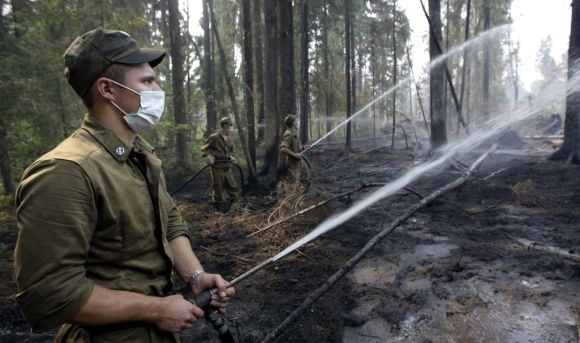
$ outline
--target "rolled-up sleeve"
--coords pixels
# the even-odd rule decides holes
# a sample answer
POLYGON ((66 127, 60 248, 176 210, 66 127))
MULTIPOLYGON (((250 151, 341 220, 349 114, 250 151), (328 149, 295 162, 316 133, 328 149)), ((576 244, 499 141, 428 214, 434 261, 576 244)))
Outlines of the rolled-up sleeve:
POLYGON ((32 326, 32 330, 36 332, 46 331, 65 322, 80 310, 92 292, 94 283, 86 277, 85 265, 91 240, 97 220, 97 211, 90 181, 80 166, 73 162, 53 159, 36 163, 27 170, 17 190, 17 223, 19 232, 15 252, 15 270, 19 293, 15 296, 24 316, 32 326))
POLYGON ((170 199, 172 206, 170 211, 168 214, 167 240, 170 241, 175 238, 181 236, 186 236, 190 239, 190 235, 187 223, 184 221, 171 197, 170 199))

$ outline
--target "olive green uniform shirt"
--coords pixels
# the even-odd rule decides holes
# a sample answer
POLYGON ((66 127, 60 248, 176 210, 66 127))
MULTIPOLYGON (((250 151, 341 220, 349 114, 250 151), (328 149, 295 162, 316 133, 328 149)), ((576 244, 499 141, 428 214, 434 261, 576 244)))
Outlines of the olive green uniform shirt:
MULTIPOLYGON (((297 178, 300 172, 301 164, 301 159, 297 159, 292 157, 285 154, 280 153, 279 164, 280 162, 280 170, 288 174, 288 176, 294 179, 297 178)), ((282 148, 286 148, 295 153, 301 153, 301 145, 296 132, 294 132, 290 129, 286 129, 282 137, 280 145, 280 151, 282 148)))
MULTIPOLYGON (((137 136, 135 146, 126 143, 91 117, 86 116, 82 127, 51 151, 37 160, 25 172, 16 193, 18 236, 15 252, 15 270, 19 293, 15 296, 23 313, 35 332, 45 331, 62 324, 81 309, 96 284, 114 290, 121 290, 156 296, 166 296, 172 287, 173 258, 168 241, 182 235, 189 235, 187 226, 180 216, 173 201, 167 192, 160 160, 154 155, 152 147, 137 136)), ((175 336, 143 323, 87 329, 72 326, 74 341, 172 342, 175 336)))
MULTIPOLYGON (((215 204, 234 200, 239 197, 239 189, 234 178, 230 162, 216 162, 211 166, 212 184, 212 200, 215 204)), ((232 138, 228 136, 227 140, 222 136, 221 129, 208 137, 206 142, 200 149, 204 157, 209 154, 213 155, 216 161, 224 160, 231 161, 230 156, 233 156, 234 149, 232 142, 232 138)))
MULTIPOLYGON (((216 161, 223 160, 230 160, 230 156, 233 156, 234 152, 234 148, 232 142, 232 138, 228 136, 227 140, 222 136, 221 130, 219 130, 212 134, 207 138, 206 142, 200 149, 204 157, 210 154, 214 156, 216 161)), ((223 169, 227 169, 231 167, 230 163, 215 163, 215 167, 223 169)))

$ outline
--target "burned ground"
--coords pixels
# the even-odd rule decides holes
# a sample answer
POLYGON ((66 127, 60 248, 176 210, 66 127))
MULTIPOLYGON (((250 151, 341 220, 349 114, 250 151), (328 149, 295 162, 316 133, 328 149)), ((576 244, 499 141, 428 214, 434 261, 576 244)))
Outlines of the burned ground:
MULTIPOLYGON (((580 167, 545 161, 551 147, 536 138, 528 138, 512 133, 509 138, 519 146, 502 146, 463 185, 445 194, 415 214, 373 248, 356 266, 285 330, 278 340, 285 342, 316 342, 331 341, 354 342, 578 342, 579 325, 580 262, 564 256, 526 247, 517 239, 533 241, 576 256, 580 253, 580 167), (541 153, 529 154, 532 144, 541 153)), ((324 199, 366 185, 389 182, 421 159, 417 152, 384 147, 365 154, 357 154, 370 149, 360 146, 348 159, 329 165, 342 157, 342 146, 327 145, 313 151, 309 156, 313 166, 313 186, 307 194, 294 194, 285 197, 249 195, 225 216, 216 215, 207 202, 207 174, 178 196, 180 210, 191 225, 193 247, 207 270, 218 272, 230 280, 274 255, 307 233, 328 216, 342 211, 374 189, 369 187, 253 236, 248 235, 276 220, 324 199)), ((465 169, 480 154, 473 152, 458 157, 458 161, 422 177, 394 195, 375 204, 349 221, 306 245, 237 285, 237 297, 233 300, 226 317, 233 332, 240 342, 259 342, 279 324, 374 236, 413 204, 436 189, 459 177, 465 169)), ((1 341, 51 341, 51 334, 32 336, 10 297, 14 290, 10 260, 15 238, 13 219, 3 219, 3 299, 0 311, 1 341)), ((183 342, 204 341, 218 342, 216 333, 203 322, 183 335, 183 342)))

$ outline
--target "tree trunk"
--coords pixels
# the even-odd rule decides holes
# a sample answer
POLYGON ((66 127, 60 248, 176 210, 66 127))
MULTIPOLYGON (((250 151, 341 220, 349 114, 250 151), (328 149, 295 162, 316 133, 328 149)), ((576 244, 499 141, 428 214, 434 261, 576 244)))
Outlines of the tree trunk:
POLYGON ((0 122, 0 170, 2 174, 2 180, 4 188, 4 192, 6 195, 10 195, 14 194, 15 190, 15 185, 12 176, 12 172, 9 154, 9 150, 8 143, 6 136, 6 132, 3 123, 0 122))
POLYGON ((184 44, 181 39, 180 24, 179 18, 180 14, 177 0, 168 0, 169 29, 170 33, 170 48, 172 67, 172 79, 174 119, 177 127, 176 143, 177 160, 182 170, 189 169, 188 141, 187 136, 190 128, 187 122, 185 97, 184 90, 184 75, 183 70, 184 60, 181 49, 184 44))
POLYGON ((256 87, 255 94, 258 94, 254 98, 258 103, 258 129, 257 144, 261 144, 264 140, 265 134, 265 121, 264 88, 263 52, 262 46, 263 36, 263 27, 261 9, 261 0, 254 0, 254 6, 253 10, 254 18, 253 22, 254 36, 254 56, 256 71, 256 87))
POLYGON ((215 92, 215 83, 214 64, 212 50, 209 12, 207 0, 203 0, 202 7, 203 5, 203 12, 202 25, 204 33, 203 40, 203 59, 204 69, 203 67, 204 77, 206 110, 207 128, 206 135, 213 133, 217 127, 217 118, 215 92))
POLYGON ((330 73, 330 68, 328 38, 328 31, 327 27, 328 21, 328 5, 325 5, 324 24, 322 30, 322 38, 323 60, 324 80, 328 81, 329 85, 324 88, 325 108, 326 128, 326 132, 330 132, 332 129, 332 102, 331 98, 332 84, 331 80, 332 76, 330 73))
MULTIPOLYGON (((468 56, 468 49, 466 48, 463 52, 463 60, 461 80, 460 101, 460 107, 463 113, 468 113, 464 109, 464 102, 465 88, 466 74, 467 66, 469 61, 468 56)), ((471 5, 471 0, 467 0, 466 18, 464 36, 464 42, 466 42, 469 38, 470 19, 471 5)), ((460 123, 458 119, 456 130, 458 134, 459 131, 460 123)))
MULTIPOLYGON (((483 80, 483 98, 482 113, 484 122, 489 120, 490 112, 489 104, 490 88, 490 74, 491 70, 490 63, 490 45, 491 41, 489 37, 486 37, 484 43, 483 80)), ((490 28, 490 5, 489 0, 484 0, 484 31, 488 31, 490 28)))
POLYGON ((308 72, 309 66, 309 55, 308 51, 309 41, 309 32, 308 1, 304 0, 302 8, 301 25, 301 81, 302 87, 300 106, 301 104, 300 119, 300 138, 302 143, 305 144, 309 139, 308 129, 309 127, 309 76, 308 72))
MULTIPOLYGON (((346 99, 346 116, 348 121, 352 113, 351 96, 352 96, 351 89, 350 75, 351 49, 350 44, 351 46, 350 13, 350 0, 344 0, 345 20, 345 51, 346 55, 345 60, 345 69, 346 99)), ((350 120, 347 124, 346 135, 346 149, 351 151, 351 125, 350 120)))
POLYGON ((251 5, 250 0, 242 0, 243 32, 243 53, 244 75, 244 81, 245 85, 244 90, 244 94, 246 114, 248 135, 248 148, 251 159, 249 163, 253 164, 255 170, 256 162, 256 144, 255 121, 253 87, 253 67, 252 44, 251 10, 251 5))
MULTIPOLYGON (((356 85, 356 62, 355 43, 356 45, 354 31, 355 14, 352 12, 352 8, 349 9, 351 18, 349 19, 350 23, 350 54, 351 62, 350 60, 351 80, 351 98, 352 96, 351 105, 351 115, 356 112, 356 90, 357 92, 356 85)), ((353 133, 356 135, 358 128, 358 122, 355 122, 353 133)))
POLYGON ((391 149, 395 148, 394 147, 395 139, 396 115, 396 95, 397 75, 397 57, 396 50, 397 52, 396 37, 396 0, 394 0, 393 3, 392 33, 393 55, 393 84, 392 109, 392 116, 393 114, 392 123, 392 134, 391 149))
MULTIPOLYGON (((441 63, 431 68, 430 77, 430 97, 431 119, 431 145, 434 150, 447 143, 446 122, 446 114, 444 111, 444 86, 445 78, 444 63, 441 63)), ((442 37, 441 27, 440 6, 440 0, 429 0, 429 16, 431 20, 431 27, 434 34, 430 34, 429 45, 430 60, 432 61, 441 55, 438 50, 436 39, 441 41, 442 37)))
POLYGON ((236 124, 237 125, 243 152, 246 159, 249 177, 249 182, 253 183, 257 182, 257 175, 254 166, 251 162, 251 158, 247 142, 240 117, 233 86, 228 74, 227 62, 226 57, 220 38, 219 33, 212 5, 211 7, 212 0, 210 0, 211 21, 212 27, 220 57, 223 73, 227 88, 228 95, 229 95, 235 120, 236 124))
POLYGON ((566 101, 566 114, 564 130, 564 141, 562 147, 550 157, 551 160, 562 161, 569 161, 575 164, 580 164, 580 91, 576 90, 577 85, 571 85, 572 82, 577 83, 580 75, 580 0, 572 0, 572 13, 568 55, 568 91, 566 101))
POLYGON ((282 120, 285 117, 290 113, 296 115, 295 71, 294 62, 294 43, 293 20, 293 9, 292 0, 278 0, 278 39, 279 43, 278 60, 278 112, 282 120))
POLYGON ((279 143, 280 139, 280 130, 281 128, 277 104, 278 104, 277 74, 278 66, 278 50, 277 27, 277 1, 271 0, 264 0, 265 38, 264 98, 264 103, 266 116, 265 147, 266 147, 264 173, 274 173, 277 169, 279 143))

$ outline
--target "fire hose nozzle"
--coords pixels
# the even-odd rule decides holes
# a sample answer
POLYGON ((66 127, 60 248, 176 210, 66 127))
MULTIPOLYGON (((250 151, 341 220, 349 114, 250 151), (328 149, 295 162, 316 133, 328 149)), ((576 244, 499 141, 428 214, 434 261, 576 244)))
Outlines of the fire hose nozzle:
POLYGON ((227 321, 221 316, 217 310, 209 306, 212 296, 218 289, 210 289, 205 291, 204 291, 192 300, 190 301, 203 310, 205 315, 206 320, 211 324, 214 330, 218 333, 220 341, 223 343, 235 343, 235 341, 227 323, 227 321))

